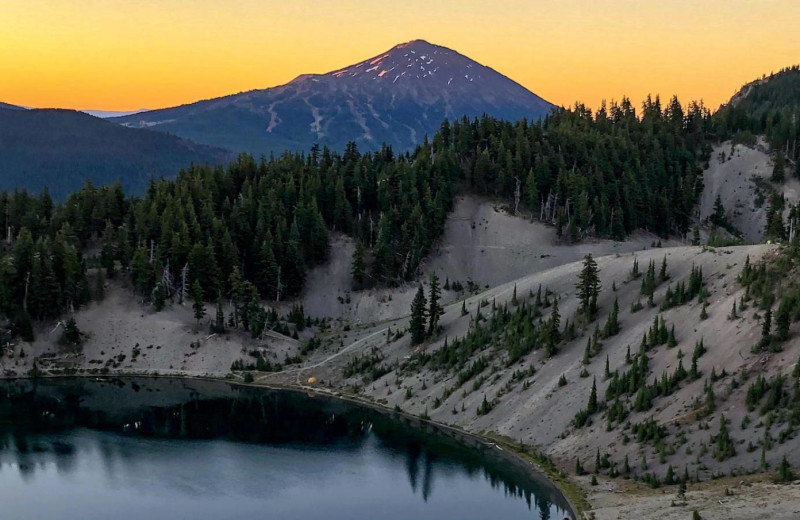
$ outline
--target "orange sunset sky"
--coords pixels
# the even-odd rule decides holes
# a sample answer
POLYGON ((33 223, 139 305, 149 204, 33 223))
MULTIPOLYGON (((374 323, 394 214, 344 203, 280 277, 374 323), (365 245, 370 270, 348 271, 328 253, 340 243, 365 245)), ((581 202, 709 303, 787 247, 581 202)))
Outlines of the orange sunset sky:
POLYGON ((629 96, 638 104, 647 93, 678 94, 683 102, 702 98, 712 109, 727 99, 742 83, 800 61, 800 0, 666 0, 662 1, 596 0, 403 0, 225 0, 1 0, 0 5, 0 101, 34 107, 118 110, 165 107, 232 93, 282 84, 302 73, 326 72, 377 54, 400 42, 421 38, 454 49, 505 74, 551 102, 561 105, 580 100, 596 108, 601 100, 629 96))

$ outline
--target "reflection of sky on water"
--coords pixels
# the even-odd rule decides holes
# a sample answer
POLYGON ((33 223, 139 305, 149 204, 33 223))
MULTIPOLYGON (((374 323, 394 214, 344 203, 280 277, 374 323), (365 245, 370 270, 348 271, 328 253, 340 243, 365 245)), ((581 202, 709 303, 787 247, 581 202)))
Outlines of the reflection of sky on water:
POLYGON ((0 433, 0 501, 3 520, 34 519, 190 520, 255 518, 302 519, 321 516, 329 520, 358 518, 405 519, 562 519, 563 512, 544 498, 529 495, 530 505, 521 491, 474 463, 412 443, 405 445, 388 441, 371 431, 325 444, 265 444, 232 442, 225 440, 190 440, 124 435, 79 427, 44 433, 0 433))

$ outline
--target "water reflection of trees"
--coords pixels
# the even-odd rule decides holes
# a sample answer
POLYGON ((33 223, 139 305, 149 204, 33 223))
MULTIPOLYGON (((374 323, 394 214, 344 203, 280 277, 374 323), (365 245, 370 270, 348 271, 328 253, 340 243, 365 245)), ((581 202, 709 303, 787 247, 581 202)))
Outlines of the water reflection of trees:
MULTIPOLYGON (((369 438, 376 440, 386 456, 403 458, 409 484, 413 492, 426 501, 433 495, 437 473, 459 472, 473 478, 482 478, 509 497, 525 501, 530 509, 535 508, 542 519, 549 519, 552 504, 561 504, 561 499, 553 489, 531 479, 528 473, 478 447, 469 449, 444 435, 422 430, 370 409, 327 398, 312 398, 300 393, 236 387, 218 383, 200 388, 155 380, 135 380, 77 381, 33 384, 6 383, 0 386, 0 461, 14 461, 23 477, 30 477, 42 464, 55 463, 59 472, 68 473, 74 465, 76 447, 65 438, 60 440, 52 435, 79 427, 125 435, 153 438, 222 439, 250 443, 359 450, 369 438)), ((127 457, 119 449, 100 445, 104 463, 113 466, 115 460, 127 457)))

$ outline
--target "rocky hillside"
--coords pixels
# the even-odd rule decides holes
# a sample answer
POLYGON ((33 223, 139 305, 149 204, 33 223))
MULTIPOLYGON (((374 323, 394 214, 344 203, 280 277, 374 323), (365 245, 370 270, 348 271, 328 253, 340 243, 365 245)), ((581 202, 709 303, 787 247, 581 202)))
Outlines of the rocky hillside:
POLYGON ((356 64, 324 74, 305 74, 282 86, 238 94, 167 109, 151 111, 114 119, 125 126, 152 129, 175 134, 201 143, 258 154, 288 150, 306 150, 315 143, 342 150, 349 141, 355 141, 362 150, 374 150, 385 143, 399 150, 407 150, 419 144, 426 135, 432 136, 444 119, 479 116, 485 113, 498 118, 514 121, 522 118, 537 119, 548 113, 553 106, 509 78, 448 48, 418 40, 398 45, 379 55, 356 64))

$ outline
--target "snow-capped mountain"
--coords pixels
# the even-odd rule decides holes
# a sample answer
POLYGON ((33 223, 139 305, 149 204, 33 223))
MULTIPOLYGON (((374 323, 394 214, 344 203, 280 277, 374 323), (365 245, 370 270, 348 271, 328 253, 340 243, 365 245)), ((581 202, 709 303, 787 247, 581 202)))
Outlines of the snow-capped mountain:
POLYGON ((114 119, 124 125, 168 132, 202 143, 257 154, 289 150, 305 150, 314 142, 341 150, 348 141, 355 141, 362 150, 375 149, 386 143, 400 150, 408 149, 419 143, 426 134, 433 135, 445 118, 475 117, 485 113, 502 119, 540 118, 554 108, 551 104, 505 76, 450 49, 419 40, 396 46, 384 53, 356 64, 324 74, 305 74, 282 86, 247 92, 172 108, 144 112, 114 119))

